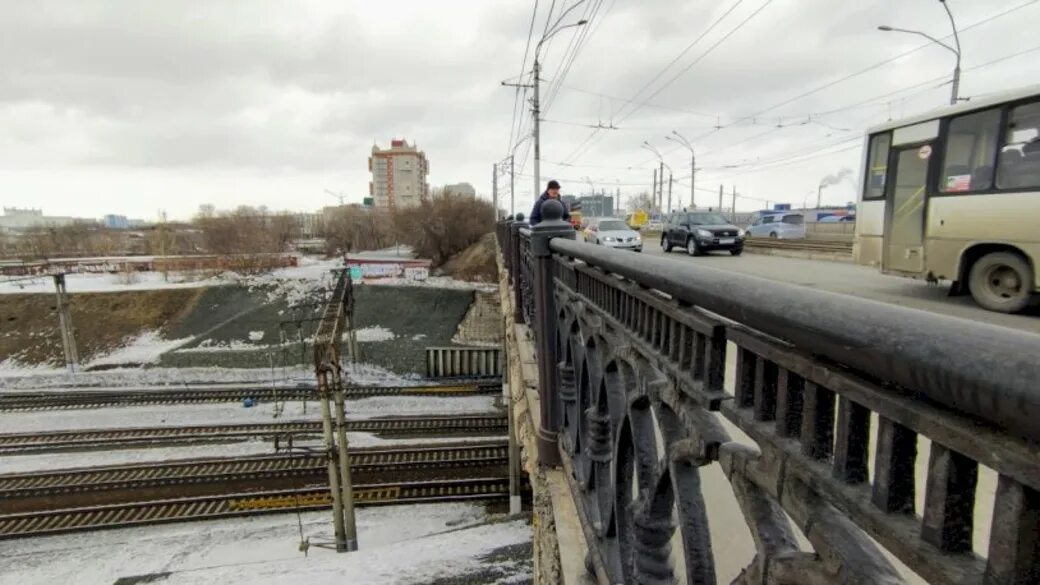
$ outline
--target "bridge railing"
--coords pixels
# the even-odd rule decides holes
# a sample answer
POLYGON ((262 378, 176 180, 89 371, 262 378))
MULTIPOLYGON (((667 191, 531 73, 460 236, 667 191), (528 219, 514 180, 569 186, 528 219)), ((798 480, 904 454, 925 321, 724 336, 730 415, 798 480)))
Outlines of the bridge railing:
POLYGON ((700 474, 702 467, 719 464, 729 482, 757 549, 736 583, 901 583, 904 578, 882 549, 930 583, 1040 584, 1040 336, 678 262, 573 242, 561 222, 550 220, 531 228, 510 222, 499 226, 500 243, 517 299, 518 322, 528 323, 535 332, 541 406, 538 455, 543 463, 563 465, 571 478, 593 565, 601 581, 616 583, 716 583, 714 556, 700 474), (972 550, 977 498, 992 498, 992 518, 985 555, 972 550), (980 464, 997 473, 996 494, 978 493, 980 464), (924 481, 917 480, 919 445, 930 444, 924 481), (755 447, 732 438, 727 423, 753 439, 755 447), (801 551, 792 521, 814 550, 801 551))

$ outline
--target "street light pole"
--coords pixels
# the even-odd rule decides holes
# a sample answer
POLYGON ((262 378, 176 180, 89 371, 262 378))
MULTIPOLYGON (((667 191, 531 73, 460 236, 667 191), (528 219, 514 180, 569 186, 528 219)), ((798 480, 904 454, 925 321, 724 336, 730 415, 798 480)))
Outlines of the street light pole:
POLYGON ((540 173, 540 125, 539 80, 540 67, 538 59, 538 51, 541 45, 540 41, 534 54, 533 75, 533 99, 532 104, 533 126, 533 141, 534 161, 533 165, 534 185, 533 194, 535 201, 539 201, 541 180, 540 173))
POLYGON ((943 6, 948 15, 953 33, 956 49, 955 53, 956 57, 956 63, 952 81, 951 104, 956 104, 959 99, 959 90, 961 67, 961 46, 959 41, 959 37, 956 25, 952 14, 945 0, 939 0, 943 6))
POLYGON ((657 191, 652 195, 656 198, 656 202, 658 209, 662 208, 664 203, 663 199, 664 191, 663 185, 664 181, 664 169, 668 168, 670 174, 674 171, 665 163, 661 153, 647 141, 643 141, 642 147, 652 152, 660 161, 657 185, 657 191))
POLYGON ((583 2, 578 2, 561 14, 554 25, 553 29, 544 35, 537 45, 534 53, 533 76, 532 82, 533 86, 533 117, 534 163, 534 192, 536 200, 539 195, 541 186, 540 167, 540 98, 539 94, 540 80, 540 68, 539 55, 542 44, 558 32, 566 29, 585 25, 588 21, 583 19, 574 24, 559 26, 564 16, 583 2))
POLYGON ((955 43, 955 48, 926 33, 921 31, 906 29, 884 25, 877 26, 878 30, 886 32, 900 32, 922 36, 927 39, 952 52, 956 58, 952 81, 950 104, 955 105, 959 100, 959 89, 961 69, 961 47, 957 28, 952 13, 944 0, 939 0, 947 13, 953 30, 953 35, 955 43))
POLYGON ((510 154, 510 160, 510 215, 515 217, 515 185, 514 162, 514 156, 516 155, 510 154))
POLYGON ((692 211, 696 209, 695 200, 695 176, 696 166, 695 151, 693 145, 685 137, 675 130, 671 133, 675 136, 666 136, 666 139, 675 141, 680 143, 690 151, 691 157, 690 198, 690 210, 692 211))

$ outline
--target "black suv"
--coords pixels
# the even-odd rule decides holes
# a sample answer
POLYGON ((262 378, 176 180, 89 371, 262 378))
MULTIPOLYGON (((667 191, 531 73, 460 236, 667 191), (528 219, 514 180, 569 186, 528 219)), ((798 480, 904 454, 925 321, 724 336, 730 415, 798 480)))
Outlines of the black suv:
POLYGON ((698 256, 713 250, 725 250, 736 256, 743 252, 745 234, 743 230, 732 224, 719 214, 712 212, 677 212, 669 215, 663 228, 661 239, 661 246, 665 252, 670 252, 673 247, 683 248, 692 256, 698 256))

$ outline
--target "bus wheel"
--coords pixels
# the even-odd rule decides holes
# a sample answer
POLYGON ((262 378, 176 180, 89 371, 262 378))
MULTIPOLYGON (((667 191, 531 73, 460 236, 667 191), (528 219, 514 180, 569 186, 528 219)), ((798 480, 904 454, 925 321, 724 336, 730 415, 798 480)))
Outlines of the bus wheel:
POLYGON ((994 252, 984 256, 975 262, 971 269, 969 277, 969 286, 971 294, 976 303, 989 310, 1007 313, 1016 313, 1026 308, 1032 300, 1033 272, 1026 260, 1020 255, 1010 252, 994 252))

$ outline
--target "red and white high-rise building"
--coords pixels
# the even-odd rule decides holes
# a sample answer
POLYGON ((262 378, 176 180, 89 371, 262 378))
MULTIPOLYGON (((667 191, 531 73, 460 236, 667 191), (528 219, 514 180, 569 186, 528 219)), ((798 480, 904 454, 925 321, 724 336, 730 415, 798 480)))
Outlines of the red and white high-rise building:
POLYGON ((425 154, 414 145, 409 145, 405 139, 392 139, 390 148, 382 149, 374 144, 369 161, 369 169, 372 174, 370 185, 370 194, 373 198, 374 208, 391 210, 416 206, 429 197, 429 187, 427 180, 429 166, 425 154))

